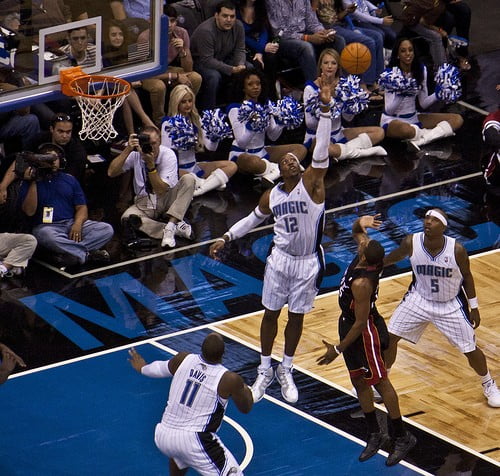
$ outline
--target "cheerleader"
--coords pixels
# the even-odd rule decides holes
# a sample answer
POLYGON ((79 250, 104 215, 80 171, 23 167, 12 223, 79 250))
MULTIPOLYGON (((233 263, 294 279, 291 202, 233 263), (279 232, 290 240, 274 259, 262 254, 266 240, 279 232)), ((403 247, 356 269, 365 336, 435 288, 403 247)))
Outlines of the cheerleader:
POLYGON ((385 90, 384 99, 385 97, 384 111, 381 117, 381 126, 385 129, 387 137, 409 141, 418 150, 421 146, 438 139, 454 135, 455 131, 463 125, 463 120, 460 115, 452 113, 417 113, 416 98, 422 109, 426 109, 436 102, 440 97, 438 89, 432 95, 428 95, 427 82, 427 68, 416 59, 413 41, 401 37, 396 42, 389 65, 391 69, 385 71, 380 77, 381 87, 385 90))
POLYGON ((236 99, 242 103, 233 103, 228 106, 228 117, 232 127, 234 138, 230 152, 229 159, 237 163, 240 172, 253 175, 270 184, 274 184, 275 180, 279 178, 280 174, 279 168, 277 163, 280 158, 287 153, 291 153, 301 162, 307 154, 306 148, 300 144, 278 145, 265 145, 266 136, 272 141, 277 140, 285 127, 284 123, 279 125, 267 104, 267 98, 263 92, 263 78, 260 72, 249 68, 240 76, 237 88, 236 99))
MULTIPOLYGON (((340 74, 340 58, 336 50, 328 48, 321 52, 318 62, 318 76, 327 78, 333 85, 332 91, 336 91, 330 102, 332 113, 332 123, 331 142, 329 146, 329 156, 336 160, 342 160, 376 155, 381 156, 387 155, 386 150, 379 146, 372 146, 381 142, 385 136, 382 127, 372 126, 346 128, 342 127, 342 117, 348 121, 354 117, 356 108, 360 111, 363 107, 363 101, 367 104, 369 94, 359 89, 357 95, 360 101, 353 100, 353 107, 349 113, 338 93, 339 85, 341 81, 340 74)), ((312 148, 319 119, 316 106, 319 88, 319 78, 312 82, 307 82, 304 92, 306 131, 304 143, 307 148, 312 148)), ((357 77, 349 77, 357 81, 357 77)))
POLYGON ((190 173, 194 175, 197 180, 193 197, 199 196, 215 189, 220 190, 224 189, 228 181, 237 172, 237 165, 229 160, 222 160, 206 162, 196 162, 196 153, 202 150, 204 145, 207 150, 215 150, 219 142, 208 139, 202 127, 200 117, 195 105, 195 93, 186 85, 181 84, 175 87, 170 94, 168 110, 168 116, 163 120, 161 130, 162 134, 161 143, 174 150, 178 158, 179 170, 179 175, 190 173), (186 122, 178 121, 181 126, 176 128, 176 119, 180 116, 186 122), (181 138, 178 141, 174 137, 181 138))

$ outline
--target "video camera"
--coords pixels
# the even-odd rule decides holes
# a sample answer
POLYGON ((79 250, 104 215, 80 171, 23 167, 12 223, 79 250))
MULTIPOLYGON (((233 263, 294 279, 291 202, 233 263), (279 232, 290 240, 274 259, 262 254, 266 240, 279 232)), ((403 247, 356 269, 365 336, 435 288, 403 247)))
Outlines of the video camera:
POLYGON ((150 143, 150 138, 148 134, 139 133, 137 136, 138 141, 143 153, 147 154, 151 154, 153 151, 152 145, 150 143))
POLYGON ((53 154, 42 154, 24 151, 26 152, 18 152, 15 157, 15 166, 14 170, 17 176, 24 179, 24 174, 27 168, 31 167, 33 169, 33 173, 32 177, 36 180, 43 180, 52 175, 54 162, 59 158, 53 154))

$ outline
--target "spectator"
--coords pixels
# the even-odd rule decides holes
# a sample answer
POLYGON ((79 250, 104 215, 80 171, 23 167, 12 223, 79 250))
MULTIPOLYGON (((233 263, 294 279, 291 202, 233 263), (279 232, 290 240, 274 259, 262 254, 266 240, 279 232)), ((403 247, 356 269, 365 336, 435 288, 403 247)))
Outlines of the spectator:
POLYGON ((403 9, 401 19, 405 27, 412 32, 425 39, 429 45, 430 51, 435 69, 447 61, 447 55, 444 47, 443 40, 447 38, 447 32, 436 24, 437 20, 445 12, 445 5, 443 0, 406 0, 403 9))
POLYGON ((121 217, 122 221, 134 215, 140 218, 140 231, 153 238, 162 240, 160 246, 172 248, 176 246, 175 235, 189 239, 193 238, 191 226, 183 220, 192 199, 195 186, 195 179, 190 173, 178 178, 177 159, 173 151, 160 144, 160 131, 155 127, 145 127, 142 134, 147 136, 147 141, 141 145, 137 134, 131 134, 125 150, 111 162, 108 169, 109 177, 115 177, 129 170, 134 170, 133 178, 135 197, 134 204, 125 211, 121 217), (167 223, 160 221, 166 219, 167 223))
POLYGON ((66 54, 61 58, 56 60, 52 69, 52 74, 57 75, 62 68, 75 66, 92 67, 96 65, 96 48, 94 44, 89 43, 89 36, 86 26, 68 30, 68 38, 69 44, 63 46, 59 50, 66 54))
POLYGON ((54 158, 51 169, 44 169, 45 173, 39 175, 40 169, 35 172, 32 166, 26 170, 25 177, 30 177, 22 182, 20 193, 20 201, 24 213, 28 216, 33 218, 33 228, 32 232, 42 247, 55 253, 53 259, 59 266, 69 266, 91 262, 107 262, 110 258, 108 252, 101 248, 113 237, 113 228, 107 223, 88 220, 88 211, 84 194, 77 180, 72 176, 60 171, 61 162, 64 158, 64 151, 56 144, 44 144, 37 149, 40 154, 50 155, 54 158))
POLYGON ((162 126, 162 144, 174 150, 177 154, 179 167, 179 173, 181 176, 187 173, 191 174, 195 177, 196 185, 194 192, 194 196, 198 196, 215 189, 221 190, 225 188, 228 181, 237 171, 237 166, 234 162, 227 160, 221 160, 201 162, 197 162, 195 154, 197 150, 201 151, 204 146, 213 151, 215 145, 206 138, 201 124, 200 117, 195 105, 195 96, 193 91, 186 85, 178 85, 172 91, 170 97, 168 115, 171 116, 181 115, 187 118, 191 123, 196 134, 196 141, 197 145, 188 149, 176 148, 171 139, 165 127, 169 123, 165 121, 162 126))
MULTIPOLYGON (((378 30, 366 29, 359 27, 352 29, 349 25, 346 20, 348 16, 356 11, 357 7, 355 3, 349 3, 348 7, 344 8, 341 0, 313 0, 313 6, 317 5, 316 12, 319 19, 326 28, 334 28, 337 32, 348 43, 358 42, 364 45, 369 49, 371 56, 371 62, 369 67, 366 72, 361 75, 362 80, 371 90, 376 89, 376 82, 384 67, 383 37, 383 33, 378 30)), ((382 100, 382 97, 377 96, 373 96, 373 99, 382 100)))
POLYGON ((193 61, 190 49, 190 39, 187 31, 183 28, 177 26, 177 11, 171 5, 167 5, 164 10, 169 19, 168 48, 168 67, 166 72, 160 75, 148 78, 142 80, 142 88, 149 92, 152 106, 152 119, 158 126, 165 115, 165 106, 167 87, 172 88, 179 84, 187 85, 197 95, 201 86, 202 78, 197 72, 193 71, 193 61))
MULTIPOLYGON (((383 32, 384 38, 384 47, 392 50, 397 35, 396 31, 392 27, 394 21, 392 15, 387 15, 382 17, 383 11, 368 0, 357 0, 356 2, 357 8, 351 13, 351 17, 355 26, 361 27, 364 29, 370 29, 383 32)), ((352 4, 351 0, 342 0, 342 4, 345 10, 352 4)))
POLYGON ((240 21, 236 19, 236 6, 230 1, 225 0, 218 4, 215 15, 199 25, 193 33, 191 39, 192 50, 195 70, 202 75, 203 81, 199 96, 199 103, 200 109, 214 109, 217 103, 217 95, 223 83, 246 68, 245 59, 245 36, 243 26, 240 21))
POLYGON ((239 171, 248 174, 254 175, 266 185, 273 185, 275 180, 280 176, 278 161, 285 153, 292 153, 301 162, 305 157, 307 152, 304 146, 300 144, 272 145, 266 145, 266 136, 272 141, 277 140, 285 126, 277 124, 274 116, 268 114, 263 110, 260 114, 264 124, 260 127, 252 127, 250 124, 253 114, 249 115, 247 120, 240 117, 240 109, 244 106, 243 102, 261 107, 269 102, 264 77, 260 71, 249 69, 241 74, 236 85, 235 103, 230 104, 228 111, 229 120, 233 129, 234 138, 229 156, 230 160, 237 162, 239 171))
POLYGON ((321 49, 326 46, 332 47, 341 52, 345 44, 344 40, 332 30, 326 30, 321 24, 311 6, 311 0, 265 0, 270 24, 273 32, 273 37, 281 37, 279 55, 295 63, 298 62, 306 81, 313 81, 316 77, 316 49, 321 49))
POLYGON ((29 234, 19 233, 0 233, 0 278, 9 277, 21 274, 27 266, 30 259, 35 251, 37 245, 37 241, 35 237, 29 234))
MULTIPOLYGON (((110 20, 105 26, 105 32, 103 38, 104 53, 103 54, 103 67, 128 63, 128 36, 127 31, 121 22, 114 20, 110 20)), ((137 93, 134 88, 140 87, 143 81, 135 81, 131 83, 132 87, 129 94, 125 99, 122 110, 124 124, 128 134, 134 133, 134 123, 133 112, 138 116, 142 123, 143 127, 154 126, 153 122, 144 109, 137 93)))
POLYGON ((270 88, 270 98, 274 100, 278 99, 275 84, 277 79, 278 63, 278 54, 280 37, 271 37, 271 32, 265 4, 265 0, 240 0, 238 5, 237 18, 242 22, 245 32, 245 41, 247 57, 247 62, 251 63, 255 68, 265 72, 270 88))
MULTIPOLYGON (((384 131, 381 127, 369 126, 347 128, 342 126, 342 118, 348 121, 353 120, 354 114, 343 113, 342 116, 332 116, 332 133, 329 148, 329 156, 337 160, 349 159, 377 155, 388 155, 382 147, 372 147, 380 142, 384 139, 384 131)), ((307 105, 310 100, 319 94, 319 86, 322 77, 332 85, 332 92, 337 87, 340 77, 340 56, 334 49, 324 49, 320 55, 318 62, 318 78, 313 82, 307 82, 304 92, 304 103, 307 105)), ((319 120, 319 110, 311 110, 306 105, 305 119, 306 124, 305 147, 312 148, 319 120)), ((340 100, 331 97, 330 105, 341 106, 340 100)))
POLYGON ((6 381, 8 377, 14 370, 17 364, 22 367, 27 367, 24 361, 8 347, 0 342, 1 363, 0 364, 0 384, 2 384, 6 381))

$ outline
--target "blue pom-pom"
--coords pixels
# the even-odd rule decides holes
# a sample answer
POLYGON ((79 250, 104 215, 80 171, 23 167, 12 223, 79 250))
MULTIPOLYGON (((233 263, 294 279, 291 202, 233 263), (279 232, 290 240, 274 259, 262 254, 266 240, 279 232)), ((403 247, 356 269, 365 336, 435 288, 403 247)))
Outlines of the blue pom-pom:
POLYGON ((355 115, 358 114, 367 108, 369 104, 369 94, 367 91, 360 87, 360 80, 359 76, 353 75, 349 75, 345 77, 341 77, 335 91, 335 97, 340 106, 343 113, 351 114, 355 115))
POLYGON ((269 106, 264 106, 258 103, 246 100, 240 105, 237 118, 240 122, 244 123, 249 130, 256 132, 264 132, 269 125, 270 121, 269 106))
POLYGON ((378 82, 380 88, 388 92, 391 92, 401 96, 415 96, 418 92, 418 85, 416 80, 409 76, 404 75, 400 68, 396 67, 390 68, 383 71, 380 76, 378 82))
POLYGON ((219 108, 212 110, 206 110, 202 112, 201 121, 202 127, 208 140, 212 142, 218 142, 224 139, 233 137, 232 129, 227 120, 227 115, 219 108))
POLYGON ((448 104, 456 102, 462 95, 460 75, 458 68, 449 64, 445 63, 438 68, 434 78, 436 83, 435 92, 437 98, 442 101, 448 104))
POLYGON ((171 117, 166 117, 163 122, 162 126, 171 140, 173 148, 180 150, 189 150, 196 146, 197 142, 197 132, 196 128, 191 121, 185 116, 179 114, 171 117))
POLYGON ((286 96, 274 103, 269 103, 269 111, 274 117, 277 124, 284 126, 288 129, 293 129, 298 127, 302 124, 304 117, 304 113, 302 105, 294 98, 290 96, 286 96))

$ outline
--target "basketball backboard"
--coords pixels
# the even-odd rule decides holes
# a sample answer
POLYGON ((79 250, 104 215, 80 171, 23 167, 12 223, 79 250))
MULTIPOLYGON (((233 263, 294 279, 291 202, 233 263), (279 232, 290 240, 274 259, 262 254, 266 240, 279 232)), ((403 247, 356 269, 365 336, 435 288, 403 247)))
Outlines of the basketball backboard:
POLYGON ((41 22, 35 12, 35 3, 28 2, 31 8, 18 7, 12 12, 21 22, 18 30, 6 26, 6 19, 9 13, 0 10, 0 72, 12 69, 24 85, 14 90, 0 91, 0 111, 6 111, 61 98, 62 94, 59 82, 59 69, 80 64, 86 74, 99 73, 133 81, 164 72, 167 66, 168 30, 168 20, 163 14, 163 0, 140 0, 133 2, 125 0, 66 0, 69 11, 65 13, 66 22, 41 22), (111 28, 116 28, 115 18, 121 17, 117 24, 123 29, 124 41, 119 48, 109 41, 111 28), (78 48, 86 50, 76 61, 78 48), (134 4, 141 4, 134 11, 134 4))

